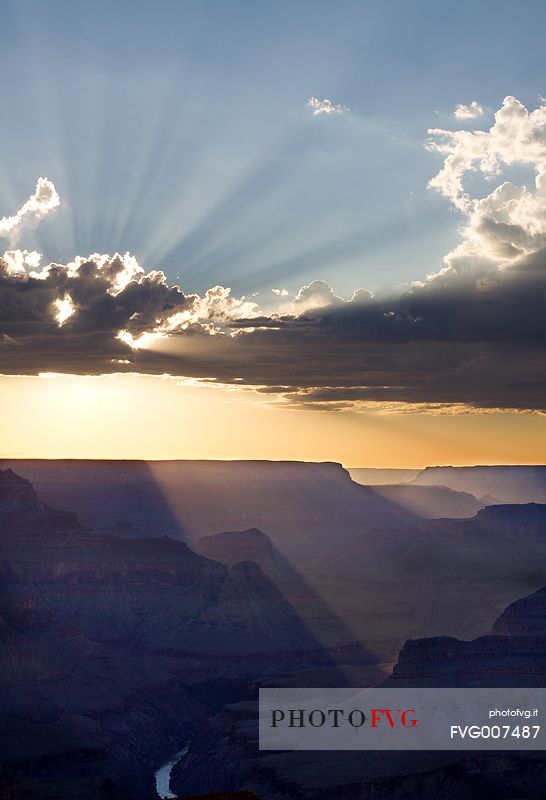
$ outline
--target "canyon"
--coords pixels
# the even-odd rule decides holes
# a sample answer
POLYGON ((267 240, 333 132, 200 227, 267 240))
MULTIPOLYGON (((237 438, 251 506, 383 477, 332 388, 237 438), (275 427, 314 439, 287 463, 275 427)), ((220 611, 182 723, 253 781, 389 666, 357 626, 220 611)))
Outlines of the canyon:
MULTIPOLYGON (((374 753, 362 763, 335 755, 259 753, 255 734, 256 694, 260 686, 369 686, 391 681, 395 685, 516 685, 544 686, 544 601, 546 581, 546 507, 537 503, 488 505, 467 519, 427 519, 356 483, 339 465, 256 462, 197 462, 193 474, 189 462, 161 462, 170 479, 160 482, 145 462, 100 462, 91 468, 67 462, 22 462, 0 471, 0 785, 7 798, 151 800, 155 792, 154 772, 191 738, 189 752, 172 770, 172 787, 181 794, 246 790, 264 799, 322 797, 343 786, 343 797, 396 797, 428 775, 430 785, 448 785, 461 763, 424 754, 395 766, 374 753)), ((528 769, 542 776, 542 765, 535 761, 528 769)), ((484 771, 495 770, 493 756, 484 771)))

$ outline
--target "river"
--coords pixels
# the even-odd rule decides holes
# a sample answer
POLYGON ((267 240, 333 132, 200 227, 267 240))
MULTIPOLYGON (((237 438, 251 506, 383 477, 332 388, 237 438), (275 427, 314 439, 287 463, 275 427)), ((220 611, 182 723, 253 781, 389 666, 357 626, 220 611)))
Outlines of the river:
POLYGON ((163 800, 167 798, 174 798, 178 796, 170 790, 170 782, 172 770, 177 763, 187 754, 191 742, 187 742, 181 751, 176 753, 155 772, 156 790, 158 797, 163 800))

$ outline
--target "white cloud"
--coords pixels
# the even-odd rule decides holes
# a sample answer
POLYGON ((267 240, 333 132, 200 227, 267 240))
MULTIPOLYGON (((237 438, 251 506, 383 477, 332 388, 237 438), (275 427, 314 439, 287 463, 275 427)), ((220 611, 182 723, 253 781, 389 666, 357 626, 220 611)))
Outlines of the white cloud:
POLYGON ((470 119, 474 119, 483 115, 485 111, 484 106, 480 104, 474 99, 469 105, 459 104, 455 107, 454 114, 456 118, 461 120, 470 119))
POLYGON ((337 114, 341 114, 349 111, 349 108, 341 104, 334 104, 327 98, 320 100, 314 97, 309 97, 306 104, 313 110, 313 116, 337 114))
POLYGON ((26 268, 34 269, 38 269, 42 256, 39 252, 16 249, 16 250, 5 251, 2 257, 6 264, 9 271, 14 274, 17 273, 26 272, 26 268))
POLYGON ((48 214, 60 204, 60 199, 53 183, 46 178, 40 177, 37 182, 35 191, 23 205, 13 216, 0 218, 0 236, 8 236, 12 239, 16 238, 22 227, 31 222, 37 221, 48 214))
POLYGON ((211 334, 219 333, 236 320, 251 319, 263 313, 257 303, 244 296, 238 298, 231 295, 231 288, 218 285, 207 290, 203 296, 192 295, 192 302, 188 307, 169 316, 155 328, 155 333, 167 334, 196 327, 211 334))
POLYGON ((329 307, 342 304, 344 300, 336 295, 333 290, 326 282, 319 280, 314 280, 310 284, 302 286, 292 302, 292 308, 298 315, 316 309, 329 307))
POLYGON ((538 172, 537 181, 546 173, 546 104, 531 112, 514 97, 506 97, 501 108, 495 113, 495 122, 489 131, 450 131, 439 129, 430 129, 429 134, 440 141, 429 140, 427 148, 447 155, 442 170, 430 181, 429 186, 450 199, 462 210, 466 210, 473 201, 465 192, 462 179, 469 172, 479 171, 487 179, 492 179, 500 174, 503 166, 521 164, 535 166, 538 172))
MULTIPOLYGON (((291 299, 285 301, 282 299, 288 297, 289 293, 287 289, 273 289, 272 291, 280 300, 271 316, 285 315, 299 317, 315 311, 329 310, 346 306, 360 306, 369 305, 375 299, 371 292, 363 288, 356 289, 349 299, 338 296, 329 284, 321 280, 316 280, 302 286, 291 299)), ((260 314, 259 307, 255 316, 260 314)), ((266 313, 263 309, 262 313, 266 313)))
MULTIPOLYGON (((93 262, 104 277, 112 281, 108 289, 108 293, 116 297, 132 280, 138 280, 144 275, 144 271, 135 258, 131 253, 127 252, 123 255, 118 253, 114 255, 94 253, 85 257, 77 256, 67 266, 68 273, 71 277, 75 276, 83 265, 89 262, 93 262)), ((159 275, 158 271, 152 271, 148 275, 159 275)))
POLYGON ((367 304, 373 301, 373 295, 368 289, 360 288, 355 290, 350 301, 357 304, 367 304))
POLYGON ((495 115, 495 121, 489 131, 449 131, 434 129, 428 132, 435 138, 426 145, 431 149, 445 154, 444 166, 428 184, 449 199, 467 217, 461 244, 444 258, 446 266, 437 276, 445 280, 455 278, 470 267, 477 272, 497 268, 516 267, 546 248, 546 103, 531 112, 514 97, 507 97, 495 115), (502 180, 503 168, 515 166, 532 167, 536 173, 534 188, 502 180), (464 184, 467 175, 479 173, 488 181, 497 180, 491 192, 482 197, 472 197, 464 184))
POLYGON ((260 312, 258 305, 253 301, 249 300, 244 296, 238 298, 231 296, 231 288, 218 285, 207 290, 204 297, 200 299, 196 312, 196 319, 207 320, 207 319, 217 323, 229 322, 237 319, 246 318, 251 318, 257 316, 260 312))

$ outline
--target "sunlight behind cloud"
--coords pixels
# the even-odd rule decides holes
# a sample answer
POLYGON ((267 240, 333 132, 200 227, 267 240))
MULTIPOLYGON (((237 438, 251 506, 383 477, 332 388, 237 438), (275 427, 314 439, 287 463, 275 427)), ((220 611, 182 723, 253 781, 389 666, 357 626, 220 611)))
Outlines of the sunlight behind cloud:
POLYGON ((56 309, 55 317, 60 328, 74 313, 74 306, 72 300, 69 295, 65 295, 63 299, 58 299, 54 302, 54 306, 56 309))

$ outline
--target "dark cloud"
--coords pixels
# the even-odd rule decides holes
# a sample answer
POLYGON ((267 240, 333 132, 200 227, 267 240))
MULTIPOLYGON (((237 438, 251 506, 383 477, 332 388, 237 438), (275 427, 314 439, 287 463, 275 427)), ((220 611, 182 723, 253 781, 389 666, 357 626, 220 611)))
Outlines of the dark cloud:
POLYGON ((128 273, 125 261, 118 256, 99 264, 90 259, 75 269, 53 264, 41 278, 10 270, 4 262, 0 271, 0 368, 3 374, 34 374, 42 372, 97 374, 123 371, 195 377, 257 388, 262 393, 282 395, 302 407, 339 409, 358 403, 462 404, 479 408, 546 409, 546 257, 544 252, 515 268, 439 276, 398 295, 378 301, 365 292, 356 293, 353 301, 343 302, 321 283, 301 291, 298 298, 311 298, 313 307, 300 313, 297 303, 288 314, 244 316, 253 306, 234 300, 227 291, 215 288, 204 298, 185 294, 177 287, 168 286, 162 273, 128 273), (137 351, 117 336, 122 329, 136 338, 145 332, 163 331, 164 337, 137 351), (69 296, 74 313, 60 325, 55 316, 55 300, 69 296), (318 296, 326 305, 315 307, 318 296), (120 279, 127 281, 119 290, 120 279))
MULTIPOLYGON (((530 112, 516 98, 506 97, 489 131, 432 131, 428 147, 444 155, 444 164, 429 185, 450 201, 464 218, 459 245, 445 257, 442 270, 400 294, 375 299, 366 289, 358 289, 350 301, 343 300, 323 281, 313 280, 290 301, 279 293, 277 313, 267 313, 252 300, 233 297, 229 289, 215 285, 202 296, 187 295, 177 286, 169 286, 162 272, 145 273, 131 256, 92 256, 69 265, 52 264, 38 272, 39 253, 10 250, 0 262, 0 371, 5 374, 135 372, 200 378, 254 388, 265 395, 283 396, 299 407, 341 409, 360 404, 402 404, 406 405, 546 410, 546 104, 530 112), (489 180, 516 164, 535 168, 535 189, 503 181, 485 196, 471 197, 465 182, 468 175, 480 174, 489 180)), ((52 184, 40 178, 48 192, 31 197, 17 216, 2 220, 8 233, 27 209, 37 216, 59 203, 52 184)), ((219 222, 227 210, 222 203, 209 225, 219 222)), ((283 274, 295 265, 286 261, 283 274)), ((319 265, 323 245, 316 253, 319 265)), ((191 269, 191 236, 188 255, 191 269)))
POLYGON ((13 270, 5 260, 0 259, 0 321, 2 334, 15 338, 39 335, 58 337, 61 349, 63 340, 84 334, 116 335, 121 328, 138 335, 174 313, 190 309, 196 300, 195 296, 186 297, 177 286, 168 287, 161 272, 131 275, 126 260, 117 255, 104 261, 82 261, 76 269, 64 265, 52 264, 43 273, 29 273, 13 270), (75 312, 60 327, 55 314, 55 302, 68 296, 75 312))

